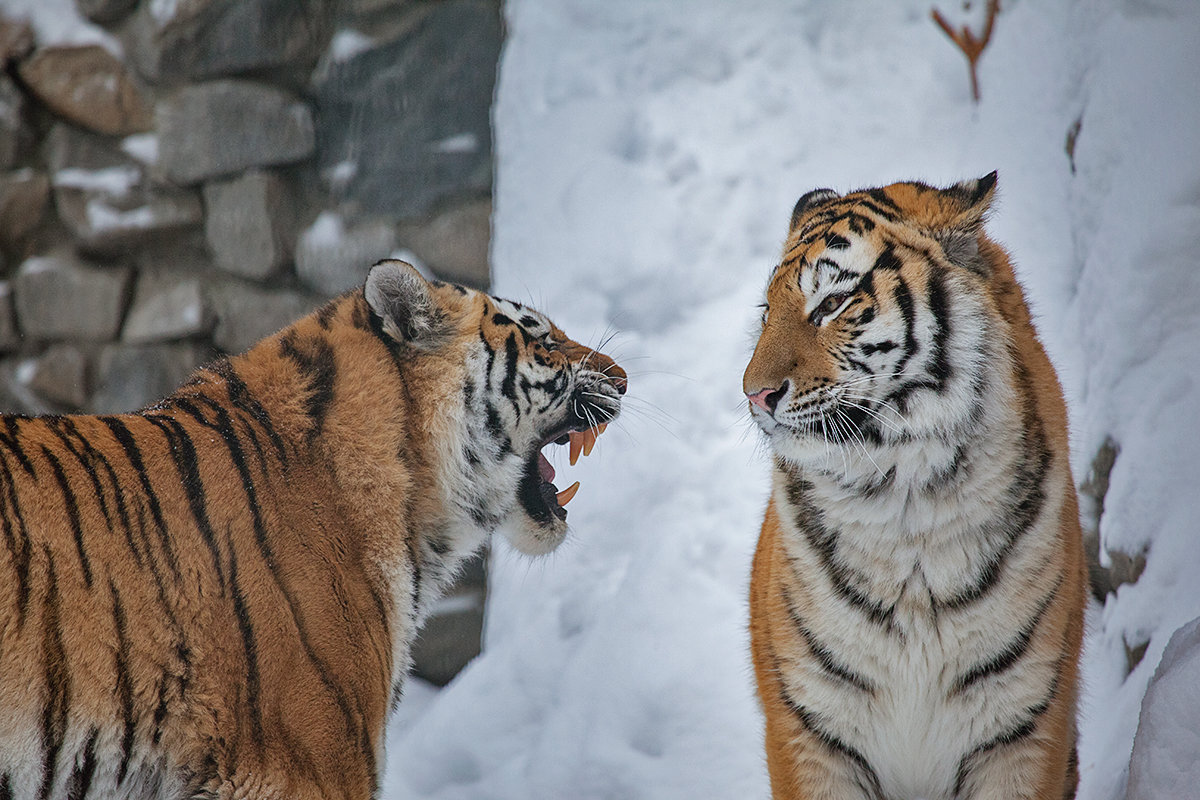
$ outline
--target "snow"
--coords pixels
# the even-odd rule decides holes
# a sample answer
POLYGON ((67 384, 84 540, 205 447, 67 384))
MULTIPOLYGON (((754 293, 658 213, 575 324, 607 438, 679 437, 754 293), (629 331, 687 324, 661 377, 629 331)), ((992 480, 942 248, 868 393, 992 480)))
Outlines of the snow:
POLYGON ((350 60, 358 55, 371 49, 375 46, 375 41, 365 34, 351 28, 343 28, 335 32, 330 41, 327 58, 334 63, 342 63, 350 60))
MULTIPOLYGON (((1191 0, 1062 0, 1054 3, 1006 2, 980 66, 981 104, 972 105, 964 58, 929 19, 930 0, 811 2, 659 0, 507 0, 507 37, 497 89, 494 267, 497 293, 535 303, 578 339, 607 346, 632 375, 625 414, 578 467, 554 466, 583 485, 571 508, 572 536, 556 554, 531 561, 496 543, 483 654, 443 691, 417 687, 390 726, 384 796, 395 798, 666 798, 767 796, 760 727, 746 647, 747 575, 767 490, 767 460, 745 414, 739 379, 751 349, 759 299, 796 197, 820 185, 842 190, 911 178, 945 184, 999 169, 999 195, 988 229, 1010 249, 1069 399, 1075 475, 1081 480, 1106 435, 1120 445, 1100 530, 1106 548, 1148 555, 1143 577, 1090 610, 1081 718, 1081 800, 1123 799, 1142 697, 1174 631, 1200 613, 1200 494, 1199 374, 1200 218, 1200 5, 1191 0), (1126 676, 1126 648, 1148 643, 1143 660, 1126 676), (1064 142, 1077 119, 1081 123, 1071 163, 1064 142)), ((1155 684, 1175 723, 1147 726, 1138 749, 1185 756, 1169 743, 1178 725, 1200 721, 1195 685, 1176 679, 1155 684)), ((1139 775, 1139 797, 1175 797, 1174 770, 1139 775)), ((978 5, 950 19, 979 26, 978 5)))
POLYGON ((26 19, 32 24, 38 46, 59 45, 100 45, 119 58, 123 51, 119 41, 103 29, 82 18, 78 12, 74 0, 0 0, 0 14, 11 19, 26 19))
POLYGON ((65 168, 54 173, 52 183, 57 188, 67 188, 101 192, 113 198, 120 198, 128 195, 142 180, 142 170, 134 166, 115 166, 101 169, 65 168))

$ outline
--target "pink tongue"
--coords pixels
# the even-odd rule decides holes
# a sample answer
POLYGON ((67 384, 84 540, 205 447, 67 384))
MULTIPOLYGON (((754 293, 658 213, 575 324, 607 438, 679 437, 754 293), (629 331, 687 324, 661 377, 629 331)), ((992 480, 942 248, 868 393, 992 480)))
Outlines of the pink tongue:
POLYGON ((538 469, 540 477, 546 482, 553 482, 555 475, 555 470, 543 454, 539 451, 538 458, 538 469))

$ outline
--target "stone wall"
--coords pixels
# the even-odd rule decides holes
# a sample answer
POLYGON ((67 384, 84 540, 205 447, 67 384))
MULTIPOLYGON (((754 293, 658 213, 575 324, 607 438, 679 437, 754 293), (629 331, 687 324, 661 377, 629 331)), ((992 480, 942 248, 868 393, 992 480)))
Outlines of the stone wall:
MULTIPOLYGON (((200 364, 222 352, 235 353, 341 292, 359 285, 374 260, 400 252, 443 278, 482 287, 487 286, 492 162, 489 112, 502 33, 500 0, 74 0, 79 14, 107 31, 106 44, 67 45, 38 41, 33 27, 18 18, 0 21, 0 409, 21 414, 129 411, 169 392, 200 364)), ((430 623, 417 670, 441 683, 478 647, 483 591, 482 569, 476 564, 463 588, 430 623)))

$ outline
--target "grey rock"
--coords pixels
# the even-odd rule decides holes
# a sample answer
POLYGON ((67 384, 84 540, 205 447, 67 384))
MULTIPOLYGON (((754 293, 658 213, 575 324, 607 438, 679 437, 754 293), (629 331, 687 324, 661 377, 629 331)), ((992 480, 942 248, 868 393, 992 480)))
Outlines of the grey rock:
POLYGON ((1193 797, 1200 782, 1200 760, 1196 756, 1200 740, 1196 725, 1197 700, 1200 696, 1200 623, 1199 617, 1177 629, 1169 640, 1143 698, 1130 763, 1126 800, 1161 800, 1165 798, 1193 797))
POLYGON ((104 25, 111 24, 120 20, 132 12, 138 4, 138 0, 75 0, 76 7, 80 14, 91 21, 104 25))
POLYGON ((59 121, 52 126, 42 143, 41 152, 51 176, 63 170, 99 171, 111 169, 134 170, 141 176, 141 165, 113 143, 112 139, 103 137, 59 121))
POLYGON ((183 186, 231 174, 248 168, 290 163, 304 159, 313 152, 315 144, 313 120, 309 108, 294 96, 268 86, 247 81, 221 80, 185 87, 160 103, 157 112, 157 125, 159 133, 159 166, 170 180, 183 186))
POLYGON ((107 135, 120 136, 148 130, 152 124, 150 109, 140 90, 122 63, 105 48, 98 45, 52 46, 41 49, 19 66, 19 74, 33 95, 59 116, 84 127, 107 135))
POLYGON ((123 328, 122 341, 132 344, 174 340, 208 334, 215 323, 215 315, 200 280, 171 273, 158 273, 148 272, 139 276, 133 300, 123 328))
POLYGON ((483 621, 484 594, 481 589, 463 588, 446 594, 433 609, 415 640, 412 652, 413 664, 412 674, 443 687, 472 659, 480 653, 483 621))
POLYGON ((300 235, 296 248, 295 265, 297 274, 306 285, 325 295, 339 294, 362 285, 371 266, 379 260, 390 255, 397 247, 396 234, 391 226, 382 222, 367 222, 347 228, 339 216, 332 212, 325 212, 307 229, 300 235))
POLYGON ((0 412, 33 415, 59 412, 63 410, 53 406, 22 382, 20 378, 29 370, 28 360, 14 357, 0 360, 0 412))
POLYGON ((214 344, 223 351, 232 354, 244 352, 259 341, 275 333, 316 309, 323 303, 322 298, 287 289, 268 290, 250 283, 229 279, 211 283, 207 288, 217 319, 213 335, 214 344))
POLYGON ((502 29, 497 5, 479 0, 450 0, 421 6, 422 19, 396 39, 339 62, 330 63, 314 80, 320 147, 318 158, 323 172, 347 175, 344 198, 369 212, 416 220, 425 216, 445 197, 463 193, 486 193, 492 183, 490 112, 502 29))
POLYGON ((12 282, 19 326, 26 337, 39 340, 72 339, 103 341, 114 339, 119 330, 128 298, 130 271, 126 268, 99 268, 91 266, 69 253, 28 258, 21 266, 12 282))
MULTIPOLYGON (((158 238, 200 225, 203 220, 203 209, 198 193, 191 190, 163 187, 137 186, 126 192, 58 183, 55 189, 56 206, 60 217, 71 231, 82 250, 99 254, 116 254, 158 238)), ((60 173, 54 177, 57 182, 63 177, 60 173)))
POLYGON ((17 328, 12 287, 10 281, 4 280, 0 282, 0 351, 9 351, 15 349, 20 343, 21 337, 17 328))
POLYGON ((126 29, 126 44, 139 72, 151 81, 175 83, 243 73, 314 61, 329 34, 330 13, 334 0, 181 0, 170 5, 144 1, 126 29))
POLYGON ((79 348, 71 344, 56 344, 48 348, 43 354, 27 363, 18 373, 18 378, 41 397, 53 403, 75 409, 82 407, 88 398, 87 358, 79 348))
POLYGON ((42 223, 50 191, 50 182, 45 174, 26 168, 0 176, 0 248, 14 248, 42 223))
POLYGON ((19 18, 14 19, 0 15, 0 67, 24 60, 34 49, 36 40, 32 26, 28 20, 19 18))
POLYGON ((16 162, 27 139, 28 135, 24 122, 25 110, 25 98, 13 81, 0 71, 0 170, 10 169, 16 162))
POLYGON ((96 368, 95 390, 89 409, 95 413, 120 413, 136 410, 167 396, 186 380, 197 369, 212 360, 215 354, 209 347, 196 343, 172 343, 135 345, 123 344, 108 345, 101 351, 96 368))
POLYGON ((449 209, 423 224, 405 224, 400 227, 400 239, 442 279, 486 289, 490 282, 489 251, 491 232, 491 201, 483 200, 468 203, 449 209))
POLYGON ((206 237, 217 265, 234 274, 252 279, 263 280, 275 274, 290 260, 296 235, 295 207, 286 183, 277 175, 255 170, 230 180, 207 183, 203 190, 206 212, 206 237))

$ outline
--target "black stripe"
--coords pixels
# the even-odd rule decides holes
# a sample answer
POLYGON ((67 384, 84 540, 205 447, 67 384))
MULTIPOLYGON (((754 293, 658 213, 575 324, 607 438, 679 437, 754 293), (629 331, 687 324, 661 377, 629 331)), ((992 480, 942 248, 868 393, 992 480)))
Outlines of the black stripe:
POLYGON ((1054 456, 1046 445, 1040 426, 1025 434, 1025 452, 1023 460, 1008 488, 1004 502, 993 517, 992 525, 1001 543, 987 559, 972 582, 949 599, 936 601, 941 608, 952 610, 960 609, 981 599, 998 583, 1005 563, 1020 538, 1037 519, 1045 500, 1044 482, 1054 456))
POLYGON ((47 546, 44 550, 47 566, 47 586, 42 619, 42 652, 44 668, 44 681, 48 697, 43 708, 40 736, 42 755, 42 778, 38 796, 44 800, 50 796, 57 770, 58 757, 66 735, 71 691, 71 676, 63 644, 57 583, 52 554, 47 546))
POLYGON ((144 556, 133 537, 133 528, 122 486, 109 460, 81 433, 73 420, 65 417, 49 419, 49 426, 67 449, 75 458, 90 481, 96 498, 110 530, 119 527, 138 566, 144 565, 144 556), (112 487, 113 498, 116 508, 117 520, 113 521, 103 484, 100 479, 101 474, 106 475, 112 487))
POLYGON ((1055 675, 1045 698, 1037 703, 1026 708, 1023 717, 1017 722, 964 755, 960 761, 956 774, 955 797, 960 796, 970 771, 982 756, 992 750, 1017 743, 1033 734, 1040 718, 1049 708, 1058 693, 1061 680, 1061 672, 1066 660, 1061 658, 1057 666, 1055 675))
POLYGON ((794 627, 804 640, 809 650, 823 670, 833 677, 845 682, 862 691, 873 694, 876 689, 868 679, 854 672, 836 659, 832 651, 818 639, 805 623, 798 611, 790 591, 783 585, 782 590, 787 610, 794 627))
POLYGON ((935 272, 929 276, 928 293, 929 307, 935 322, 930 365, 928 369, 934 380, 934 390, 940 393, 944 390, 953 372, 949 359, 947 344, 950 335, 949 302, 943 276, 940 272, 935 272))
POLYGON ((500 388, 502 395, 512 403, 515 413, 519 418, 520 412, 516 390, 516 380, 519 357, 519 351, 515 335, 510 333, 505 342, 505 372, 500 388))
POLYGON ((251 730, 255 745, 259 750, 264 744, 264 736, 260 695, 260 680, 256 637, 251 617, 238 577, 238 570, 236 554, 231 546, 229 557, 229 583, 235 614, 242 640, 246 661, 246 677, 247 703, 250 713, 251 730))
MULTIPOLYGON (((818 714, 793 699, 780 680, 780 697, 784 704, 806 730, 832 752, 849 760, 856 769, 856 781, 869 799, 874 800, 883 796, 878 776, 867 760, 861 753, 825 728, 818 714)), ((771 652, 776 674, 782 675, 781 665, 777 655, 771 652)))
POLYGON ((844 565, 837 556, 838 532, 824 526, 822 513, 812 503, 806 494, 812 486, 787 470, 787 496, 795 515, 795 523, 802 533, 811 549, 817 554, 822 569, 834 590, 842 600, 865 615, 870 621, 884 628, 891 633, 904 634, 894 624, 894 605, 888 606, 856 587, 851 581, 854 571, 844 565))
POLYGON ((883 271, 898 271, 902 268, 903 263, 896 253, 892 245, 889 243, 877 258, 872 267, 872 270, 883 271))
POLYGON ((320 327, 325 330, 329 330, 333 319, 337 312, 340 306, 340 299, 335 299, 329 301, 316 312, 316 319, 320 327))
POLYGON ((855 207, 865 209, 889 222, 895 222, 900 218, 898 214, 882 205, 867 199, 861 197, 855 207))
POLYGON ((305 410, 313 425, 307 434, 310 442, 321 432, 329 407, 332 403, 336 376, 336 366, 333 349, 325 339, 314 337, 307 339, 299 346, 294 342, 294 337, 289 335, 282 338, 280 342, 281 354, 294 362, 306 385, 308 396, 305 400, 305 410))
POLYGON ((142 458, 140 449, 133 435, 124 422, 115 417, 100 417, 99 420, 107 426, 125 453, 130 465, 134 469, 157 530, 159 541, 170 568, 175 577, 179 579, 182 575, 157 495, 152 486, 142 458))
POLYGON ((92 588, 93 578, 89 557, 84 544, 80 515, 77 500, 59 460, 44 444, 41 449, 43 455, 50 465, 63 497, 65 508, 73 535, 85 583, 88 588, 92 588))
POLYGON ((23 418, 6 414, 3 419, 4 431, 0 433, 0 443, 7 447, 9 451, 13 453, 24 470, 30 477, 35 476, 34 467, 20 445, 18 427, 23 418))
POLYGON ((3 512, 1 518, 17 577, 17 627, 22 628, 28 608, 30 597, 30 582, 29 573, 31 558, 31 545, 23 515, 16 492, 15 481, 10 470, 7 457, 0 451, 0 483, 4 492, 0 496, 3 512))
POLYGON ((1034 613, 1013 639, 1003 646, 997 654, 989 659, 972 667, 956 679, 950 691, 951 696, 961 693, 979 681, 1003 672, 1020 660, 1027 651, 1035 631, 1055 598, 1063 580, 1061 574, 1053 587, 1037 606, 1034 613))
POLYGON ((866 194, 878 204, 894 211, 899 211, 900 207, 892 199, 882 188, 877 188, 866 191, 866 194))
MULTIPOLYGON (((284 597, 299 639, 309 660, 325 686, 336 698, 349 732, 360 731, 366 757, 374 759, 365 725, 365 715, 360 707, 356 713, 345 690, 334 678, 327 665, 318 655, 300 613, 297 598, 278 572, 278 565, 262 515, 258 494, 245 458, 245 454, 237 437, 227 411, 217 401, 199 394, 195 399, 205 404, 214 413, 215 421, 208 421, 197 406, 185 398, 178 398, 173 402, 182 411, 188 414, 200 424, 216 432, 227 447, 232 462, 239 475, 246 500, 246 508, 250 511, 257 548, 275 584, 284 597)), ((232 537, 230 537, 231 559, 233 558, 232 537)))
POLYGON ((160 429, 166 438, 192 515, 210 553, 214 570, 221 588, 226 585, 225 574, 221 562, 221 556, 215 534, 207 513, 207 500, 203 482, 200 475, 197 454, 193 441, 178 421, 170 417, 155 414, 144 416, 146 420, 160 429))
MULTIPOLYGON (((95 746, 98 735, 98 730, 93 728, 85 746, 82 763, 77 764, 66 784, 66 794, 67 800, 85 800, 91 786, 96 766, 95 746)), ((4 795, 0 793, 0 799, 4 795)))
POLYGON ((125 613, 115 584, 110 580, 109 587, 113 605, 113 613, 118 644, 115 660, 117 699, 121 709, 123 725, 123 731, 121 739, 121 758, 116 781, 119 786, 125 779, 134 748, 135 720, 133 701, 133 690, 130 672, 128 628, 125 613))
POLYGON ((276 431, 268 412, 252 395, 227 358, 210 366, 210 370, 224 381, 230 401, 234 407, 250 415, 259 425, 271 440, 281 464, 286 470, 289 464, 287 448, 284 441, 276 431))

